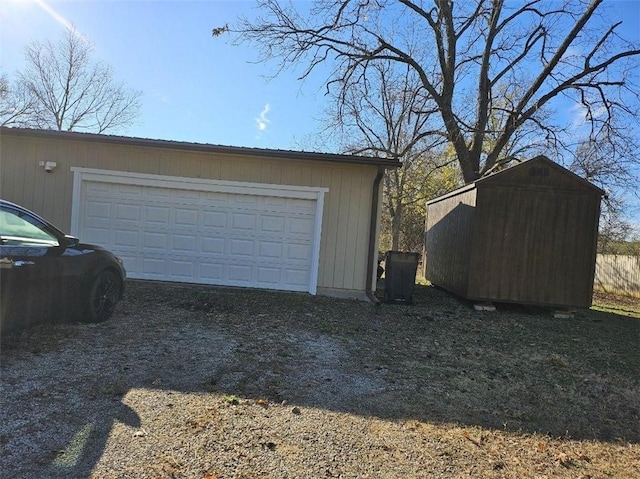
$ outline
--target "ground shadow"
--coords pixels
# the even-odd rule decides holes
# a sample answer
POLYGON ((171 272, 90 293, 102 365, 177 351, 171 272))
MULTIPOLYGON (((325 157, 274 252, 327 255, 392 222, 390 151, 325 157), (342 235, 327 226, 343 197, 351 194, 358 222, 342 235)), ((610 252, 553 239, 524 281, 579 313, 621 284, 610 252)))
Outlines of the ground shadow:
POLYGON ((573 319, 557 320, 546 309, 503 305, 495 312, 476 312, 468 302, 432 287, 416 287, 413 306, 381 305, 296 294, 216 288, 131 283, 116 316, 109 322, 94 326, 76 324, 43 326, 2 339, 2 394, 4 405, 20 403, 20 407, 2 407, 0 445, 3 451, 0 467, 19 475, 20 454, 31 459, 33 468, 42 467, 50 477, 88 477, 102 453, 114 424, 121 422, 137 429, 141 419, 122 399, 133 389, 212 393, 381 418, 467 425, 528 433, 605 441, 640 442, 640 406, 638 397, 640 320, 589 310, 579 311, 573 319), (44 431, 56 431, 54 444, 44 431))

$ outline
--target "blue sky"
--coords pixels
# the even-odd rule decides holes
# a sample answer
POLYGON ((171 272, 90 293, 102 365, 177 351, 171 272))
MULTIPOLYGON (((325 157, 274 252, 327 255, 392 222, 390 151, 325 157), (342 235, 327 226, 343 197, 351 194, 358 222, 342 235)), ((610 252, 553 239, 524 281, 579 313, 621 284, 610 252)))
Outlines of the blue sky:
POLYGON ((305 138, 319 129, 312 119, 322 113, 322 77, 301 84, 293 70, 269 80, 276 71, 276 65, 258 64, 256 50, 229 45, 226 38, 212 38, 211 31, 214 27, 233 22, 239 14, 253 15, 254 1, 157 1, 146 0, 128 1, 106 0, 63 1, 49 0, 1 0, 0 5, 0 69, 11 78, 23 65, 23 50, 25 45, 34 40, 59 40, 66 25, 71 24, 94 44, 94 58, 106 61, 113 67, 116 79, 125 83, 129 87, 143 92, 142 114, 138 124, 125 131, 128 136, 267 148, 301 149, 305 138))

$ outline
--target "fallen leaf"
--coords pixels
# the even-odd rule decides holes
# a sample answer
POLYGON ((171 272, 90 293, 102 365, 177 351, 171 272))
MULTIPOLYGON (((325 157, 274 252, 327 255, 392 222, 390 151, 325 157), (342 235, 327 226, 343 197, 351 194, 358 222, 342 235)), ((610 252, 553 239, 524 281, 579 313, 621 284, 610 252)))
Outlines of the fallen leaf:
POLYGON ((463 434, 463 437, 474 444, 475 445, 479 447, 481 446, 481 441, 479 441, 471 437, 469 433, 466 430, 463 434))
POLYGON ((556 457, 556 458, 562 466, 568 468, 574 465, 575 465, 573 460, 568 454, 564 453, 559 453, 556 457))
POLYGON ((506 466, 506 464, 502 461, 498 461, 493 464, 493 469, 497 471, 500 470, 504 469, 506 466))

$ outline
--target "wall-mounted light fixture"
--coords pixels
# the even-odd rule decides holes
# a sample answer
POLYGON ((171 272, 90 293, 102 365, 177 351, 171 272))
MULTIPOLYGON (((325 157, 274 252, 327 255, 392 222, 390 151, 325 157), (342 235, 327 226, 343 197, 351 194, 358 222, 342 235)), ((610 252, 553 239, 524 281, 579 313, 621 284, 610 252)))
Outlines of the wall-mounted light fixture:
POLYGON ((56 162, 50 161, 40 161, 38 166, 42 166, 46 172, 50 173, 51 172, 56 168, 57 164, 56 162))

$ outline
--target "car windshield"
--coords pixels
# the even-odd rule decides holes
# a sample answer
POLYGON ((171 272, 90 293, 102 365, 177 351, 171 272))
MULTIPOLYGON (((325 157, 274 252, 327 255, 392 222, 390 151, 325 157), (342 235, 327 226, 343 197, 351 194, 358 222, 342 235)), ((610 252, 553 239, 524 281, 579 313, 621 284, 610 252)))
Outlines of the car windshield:
POLYGON ((56 246, 59 244, 57 238, 47 230, 45 225, 41 223, 35 218, 20 213, 20 212, 2 209, 0 212, 0 236, 3 244, 16 245, 33 245, 56 246))

